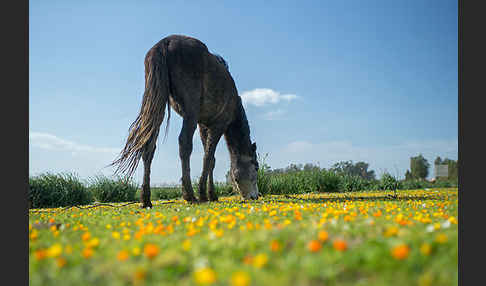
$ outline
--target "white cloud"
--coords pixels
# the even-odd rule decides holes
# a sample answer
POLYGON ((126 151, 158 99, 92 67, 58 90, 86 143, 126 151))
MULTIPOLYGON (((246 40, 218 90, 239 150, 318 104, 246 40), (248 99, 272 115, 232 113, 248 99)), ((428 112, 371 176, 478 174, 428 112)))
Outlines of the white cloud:
POLYGON ((267 104, 275 104, 281 101, 290 101, 299 97, 294 94, 282 94, 278 92, 271 89, 265 88, 257 88, 252 90, 243 92, 241 96, 242 100, 244 104, 252 104, 256 106, 263 106, 267 104))
POLYGON ((267 120, 275 120, 279 119, 285 114, 285 110, 281 109, 276 109, 278 110, 266 112, 263 116, 263 118, 267 120))
POLYGON ((120 149, 114 148, 97 147, 86 145, 81 144, 60 138, 54 135, 46 133, 33 132, 29 132, 29 145, 43 149, 57 151, 70 151, 75 154, 78 152, 86 152, 105 153, 109 153, 111 154, 120 152, 120 149))
POLYGON ((322 167, 327 168, 340 161, 344 161, 351 160, 355 162, 362 161, 369 163, 371 169, 375 170, 376 174, 379 175, 386 171, 403 178, 405 172, 410 166, 410 157, 422 154, 428 161, 431 166, 429 170, 429 177, 433 177, 433 162, 438 155, 442 158, 447 157, 451 159, 457 160, 458 148, 457 140, 425 140, 423 141, 411 141, 396 145, 370 147, 362 146, 358 146, 349 141, 334 141, 315 143, 304 141, 296 141, 288 144, 279 150, 278 154, 286 154, 273 159, 269 164, 277 168, 287 166, 291 163, 311 163, 318 164, 322 167))

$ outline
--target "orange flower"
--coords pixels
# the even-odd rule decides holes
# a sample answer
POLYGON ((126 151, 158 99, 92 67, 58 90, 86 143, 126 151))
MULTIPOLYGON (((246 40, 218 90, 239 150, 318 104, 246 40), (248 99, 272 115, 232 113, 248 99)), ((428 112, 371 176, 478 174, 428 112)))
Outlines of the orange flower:
POLYGON ((325 230, 321 230, 318 234, 318 239, 323 242, 327 240, 329 236, 327 232, 325 230))
POLYGON ((144 253, 149 259, 153 259, 159 253, 159 249, 157 245, 148 243, 144 247, 144 253))
POLYGON ((89 232, 85 232, 82 236, 82 240, 85 241, 89 240, 91 236, 89 232))
POLYGON ((83 257, 87 259, 91 257, 93 254, 93 250, 90 248, 85 248, 82 252, 83 257))
POLYGON ((394 258, 398 260, 402 260, 408 257, 410 250, 410 249, 407 245, 403 244, 401 244, 397 246, 393 247, 391 253, 394 258))
POLYGON ((270 244, 270 247, 272 251, 276 252, 280 250, 282 246, 281 245, 277 240, 273 240, 270 244))
POLYGON ((311 240, 307 245, 308 250, 312 252, 316 252, 320 250, 322 248, 322 244, 317 240, 311 240))
POLYGON ((56 263, 59 268, 62 268, 67 262, 65 258, 61 257, 59 257, 58 259, 57 257, 56 263))
POLYGON ((333 247, 337 250, 341 251, 345 251, 347 248, 347 242, 343 240, 339 239, 336 239, 333 244, 333 247))
POLYGON ((138 269, 134 272, 133 276, 133 280, 134 278, 135 282, 140 281, 145 279, 146 275, 146 271, 143 269, 138 269))
POLYGON ((34 254, 37 260, 41 260, 47 257, 48 253, 47 254, 47 250, 43 249, 40 249, 36 251, 35 250, 34 254))
POLYGON ((249 265, 251 265, 253 262, 253 256, 249 255, 246 255, 243 260, 243 263, 249 265))
POLYGON ((120 261, 124 261, 128 259, 129 257, 129 255, 127 251, 125 250, 123 250, 119 252, 117 256, 117 259, 120 261))

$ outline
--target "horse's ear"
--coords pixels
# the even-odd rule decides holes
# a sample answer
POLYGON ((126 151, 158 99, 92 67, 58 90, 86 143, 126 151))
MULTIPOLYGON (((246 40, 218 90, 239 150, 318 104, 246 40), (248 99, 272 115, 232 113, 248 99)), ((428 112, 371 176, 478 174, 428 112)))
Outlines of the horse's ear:
POLYGON ((252 145, 252 151, 255 152, 256 150, 256 146, 257 148, 255 141, 252 145))

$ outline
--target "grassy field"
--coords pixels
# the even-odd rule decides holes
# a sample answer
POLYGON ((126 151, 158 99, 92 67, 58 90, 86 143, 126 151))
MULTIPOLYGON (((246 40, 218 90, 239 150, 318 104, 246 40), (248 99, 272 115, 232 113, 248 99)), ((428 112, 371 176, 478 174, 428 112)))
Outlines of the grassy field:
POLYGON ((138 203, 120 207, 100 206, 85 209, 75 208, 31 209, 29 215, 29 285, 290 285, 457 285, 458 281, 458 189, 454 188, 404 191, 379 191, 268 196, 252 202, 242 202, 239 197, 220 198, 220 202, 190 205, 181 200, 155 201, 153 209, 138 209, 138 203))

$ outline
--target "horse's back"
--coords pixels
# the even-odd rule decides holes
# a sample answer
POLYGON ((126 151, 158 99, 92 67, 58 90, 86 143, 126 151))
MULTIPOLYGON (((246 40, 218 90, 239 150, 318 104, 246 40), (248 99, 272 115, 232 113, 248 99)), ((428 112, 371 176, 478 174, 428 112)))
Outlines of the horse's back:
POLYGON ((235 97, 237 94, 234 82, 224 62, 216 56, 210 53, 206 45, 202 42, 194 38, 180 35, 172 35, 163 39, 152 48, 167 44, 167 63, 170 77, 171 95, 171 105, 177 113, 184 117, 189 104, 191 108, 198 108, 199 119, 200 123, 208 123, 219 118, 221 113, 229 111, 235 101, 235 97), (191 103, 199 103, 198 106, 191 105, 191 103))

